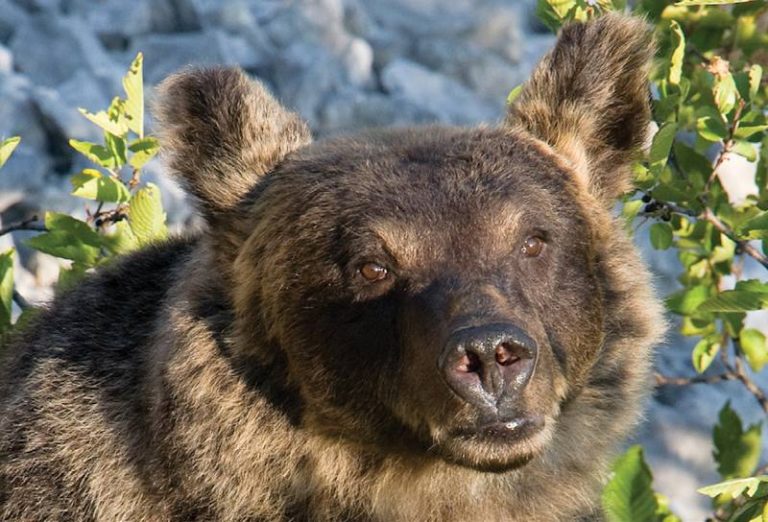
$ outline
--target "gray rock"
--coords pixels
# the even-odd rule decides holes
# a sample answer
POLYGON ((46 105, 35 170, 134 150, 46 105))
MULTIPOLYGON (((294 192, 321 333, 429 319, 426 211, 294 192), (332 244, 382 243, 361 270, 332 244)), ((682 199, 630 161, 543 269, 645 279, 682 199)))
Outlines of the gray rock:
POLYGON ((0 42, 7 44, 12 36, 16 29, 24 24, 29 16, 27 12, 22 9, 15 3, 10 0, 0 0, 0 42))
POLYGON ((187 65, 211 65, 227 63, 227 59, 222 50, 219 36, 213 31, 173 34, 152 34, 140 36, 134 39, 129 53, 131 57, 141 50, 145 54, 144 67, 144 78, 149 83, 157 83, 171 73, 187 65))
POLYGON ((13 69, 13 56, 10 50, 6 47, 0 44, 0 75, 7 75, 12 73, 13 69))
POLYGON ((352 132, 362 127, 405 126, 420 123, 428 123, 435 122, 436 118, 434 114, 418 107, 406 100, 377 93, 366 92, 354 89, 346 89, 334 95, 323 104, 319 116, 319 126, 325 134, 332 135, 352 132))
POLYGON ((381 27, 394 32, 400 33, 401 38, 430 35, 435 36, 453 35, 458 37, 471 30, 476 22, 475 15, 477 8, 477 3, 470 0, 457 0, 450 2, 427 0, 393 0, 386 2, 378 0, 360 0, 360 4, 364 7, 372 20, 381 27))
POLYGON ((216 29, 214 32, 221 54, 224 63, 234 65, 238 65, 243 68, 251 70, 260 68, 265 66, 268 61, 263 48, 254 47, 251 43, 252 39, 243 36, 230 34, 216 29))
POLYGON ((257 25, 257 19, 252 10, 248 2, 241 0, 237 0, 225 2, 206 0, 189 0, 188 5, 204 28, 209 28, 214 27, 237 33, 257 25))
POLYGON ((311 42, 324 47, 332 52, 338 51, 347 45, 349 38, 344 27, 344 12, 341 0, 296 0, 291 7, 276 11, 275 15, 264 25, 264 29, 271 40, 279 47, 285 48, 289 47, 298 41, 311 42))
POLYGON ((522 58, 523 36, 520 9, 520 5, 493 5, 485 9, 481 9, 478 14, 478 23, 473 27, 468 40, 484 49, 492 51, 511 62, 517 62, 522 58))
POLYGON ((86 66, 93 74, 114 75, 114 65, 89 27, 79 18, 64 17, 47 13, 40 13, 30 18, 18 28, 10 42, 10 48, 13 53, 18 69, 38 85, 55 87, 68 80, 79 69, 86 66))
MULTIPOLYGON (((153 15, 157 14, 160 9, 149 0, 134 0, 130 2, 107 2, 95 9, 92 4, 83 6, 82 13, 88 25, 94 29, 98 35, 111 37, 118 36, 131 36, 150 32, 154 27, 153 15)), ((157 4, 163 2, 153 2, 157 4)))
POLYGON ((30 148, 44 153, 48 146, 46 132, 39 120, 37 111, 31 94, 32 88, 29 80, 20 75, 14 74, 0 75, 0 139, 12 136, 20 136, 24 144, 30 148))
POLYGON ((45 185, 47 175, 52 169, 51 161, 38 149, 33 148, 27 145, 22 141, 16 149, 10 159, 4 164, 0 178, 0 212, 26 198, 35 198, 45 185))
POLYGON ((329 95, 339 88, 342 83, 341 66, 325 48, 300 41, 296 42, 279 55, 272 72, 272 76, 277 96, 285 103, 305 117, 313 128, 322 132, 319 126, 318 111, 329 95))
POLYGON ((17 4, 29 12, 45 12, 58 13, 63 10, 63 0, 16 0, 17 4))
POLYGON ((510 90, 526 78, 519 66, 514 65, 500 56, 477 45, 448 38, 421 38, 415 43, 413 53, 414 59, 430 68, 456 79, 483 97, 501 107, 510 90))
POLYGON ((432 113, 439 121, 458 124, 469 124, 485 121, 493 121, 502 117, 492 105, 482 100, 474 93, 454 80, 429 70, 419 64, 403 59, 399 59, 389 64, 382 72, 381 80, 384 87, 388 92, 432 113))
POLYGON ((347 46, 342 50, 340 57, 341 62, 346 75, 346 80, 353 85, 358 86, 371 86, 373 82, 373 51, 369 44, 363 39, 353 37, 349 39, 347 46))
POLYGON ((86 119, 78 110, 80 106, 92 112, 106 109, 111 99, 107 96, 94 76, 85 71, 80 70, 57 90, 41 87, 34 89, 33 97, 41 115, 51 131, 56 133, 60 139, 72 138, 85 141, 101 142, 103 132, 98 127, 86 119))

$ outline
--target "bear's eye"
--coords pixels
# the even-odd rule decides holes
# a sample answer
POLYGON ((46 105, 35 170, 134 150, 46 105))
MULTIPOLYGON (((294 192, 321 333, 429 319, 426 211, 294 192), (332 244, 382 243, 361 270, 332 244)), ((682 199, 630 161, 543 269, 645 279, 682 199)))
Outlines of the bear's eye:
POLYGON ((388 274, 388 270, 384 267, 376 263, 371 262, 363 264, 359 269, 359 272, 366 281, 371 282, 375 282, 380 281, 386 278, 388 274))
POLYGON ((524 255, 528 257, 535 257, 541 254, 544 247, 544 240, 537 236, 529 236, 524 242, 521 250, 524 255))

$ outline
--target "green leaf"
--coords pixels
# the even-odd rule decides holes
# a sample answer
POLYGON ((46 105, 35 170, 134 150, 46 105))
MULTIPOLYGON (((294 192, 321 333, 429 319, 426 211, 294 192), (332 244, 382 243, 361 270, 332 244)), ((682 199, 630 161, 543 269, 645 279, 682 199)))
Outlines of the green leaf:
POLYGON ((675 3, 674 6, 692 6, 715 5, 727 5, 750 2, 755 0, 682 0, 675 3))
POLYGON ((136 169, 140 169, 153 157, 157 154, 160 146, 159 141, 155 138, 151 137, 147 137, 133 141, 129 144, 128 148, 133 154, 129 160, 129 164, 136 169))
POLYGON ((730 72, 721 74, 716 77, 713 89, 713 94, 715 99, 715 103, 720 113, 724 115, 728 114, 735 107, 738 97, 738 91, 734 80, 732 74, 730 72))
POLYGON ((644 205, 644 203, 639 199, 635 199, 637 200, 626 201, 623 206, 622 211, 622 215, 624 219, 624 225, 626 230, 628 234, 632 234, 633 230, 632 224, 637 215, 644 205))
POLYGON ((12 322, 12 308, 14 281, 13 276, 13 259, 14 249, 9 250, 0 254, 0 335, 6 332, 10 329, 12 322))
POLYGON ((124 221, 119 221, 115 224, 114 231, 110 234, 103 236, 103 241, 106 248, 110 250, 113 254, 125 254, 135 250, 140 246, 138 240, 134 234, 128 222, 124 221))
POLYGON ((747 141, 741 140, 734 140, 731 148, 732 152, 736 153, 745 158, 750 162, 756 161, 757 157, 757 152, 755 148, 754 144, 747 141))
POLYGON ((79 262, 88 266, 93 266, 99 258, 101 243, 101 237, 84 222, 67 215, 48 212, 45 217, 45 224, 48 231, 28 239, 24 242, 32 248, 51 255, 79 262))
MULTIPOLYGON (((93 123, 95 124, 105 131, 115 136, 122 136, 126 134, 128 130, 128 125, 125 118, 117 116, 111 116, 105 111, 100 111, 96 113, 91 113, 82 108, 79 108, 80 113, 93 123)), ((117 103, 113 100, 113 106, 117 103)))
POLYGON ((638 446, 633 446, 615 462, 611 478, 604 488, 602 495, 602 505, 607 522, 655 522, 658 505, 652 486, 652 476, 650 470, 644 460, 642 448, 638 446))
POLYGON ((708 286, 700 285, 673 293, 666 298, 666 305, 670 311, 683 315, 689 315, 697 311, 700 305, 708 299, 711 291, 708 286))
POLYGON ((72 288, 84 278, 88 270, 88 266, 75 262, 68 268, 62 268, 59 272, 58 279, 56 285, 56 292, 59 293, 64 292, 72 288))
POLYGON ((735 289, 724 291, 708 299, 699 305, 697 311, 702 312, 743 312, 763 309, 768 303, 768 295, 761 293, 735 289))
POLYGON ((93 230, 85 222, 68 215, 54 212, 46 212, 44 219, 45 226, 48 231, 64 231, 80 237, 85 241, 98 246, 100 236, 93 230))
POLYGON ((675 136, 677 125, 675 122, 667 122, 662 125, 654 136, 649 153, 649 162, 651 171, 656 175, 660 174, 663 169, 666 165, 667 161, 675 136))
POLYGON ((751 125, 747 124, 739 125, 734 134, 736 138, 746 139, 758 133, 768 130, 768 124, 751 125))
POLYGON ((670 24, 671 43, 673 48, 670 59, 670 65, 668 77, 670 84, 675 85, 679 85, 681 79, 685 48, 685 38, 678 21, 672 20, 670 24))
POLYGON ((759 239, 768 238, 768 210, 760 213, 743 223, 738 229, 739 236, 740 236, 746 239, 759 239))
POLYGON ((757 64, 755 64, 750 67, 748 74, 749 82, 749 100, 754 100, 758 93, 762 76, 763 70, 761 66, 757 64))
POLYGON ((55 256, 80 262, 90 266, 95 265, 99 255, 99 248, 93 246, 73 237, 70 233, 62 231, 54 231, 40 234, 40 235, 25 240, 25 244, 30 247, 45 253, 55 256))
POLYGON ((165 223, 166 215, 163 210, 159 188, 150 182, 147 186, 136 192, 131 199, 128 214, 130 226, 140 245, 144 245, 156 240, 163 239, 167 236, 167 231, 165 223))
POLYGON ((105 133, 105 143, 115 162, 114 169, 117 170, 121 168, 127 163, 126 144, 124 137, 115 136, 110 133, 105 133))
POLYGON ((649 230, 650 237, 650 241, 654 249, 661 250, 666 250, 673 244, 673 231, 671 226, 667 223, 661 222, 663 223, 656 223, 651 226, 649 230))
POLYGON ((722 120, 722 118, 719 114, 714 117, 710 116, 706 116, 698 118, 696 124, 696 129, 698 134, 705 139, 709 141, 716 142, 723 140, 728 136, 728 130, 722 120))
POLYGON ((112 152, 104 146, 93 143, 70 139, 69 143, 71 147, 82 154, 94 163, 106 168, 117 168, 117 161, 112 152))
POLYGON ((730 479, 746 477, 753 473, 758 464, 761 450, 761 424, 756 424, 751 426, 745 431, 742 426, 742 422, 738 415, 730 406, 730 402, 727 402, 720 411, 718 423, 713 427, 713 439, 714 447, 713 456, 718 466, 718 471, 723 479, 730 479))
POLYGON ((0 142, 0 168, 4 165, 22 139, 19 137, 11 137, 0 142))
POLYGON ((722 347, 718 338, 712 337, 704 337, 695 346, 692 352, 692 363, 695 370, 699 373, 706 371, 722 347))
POLYGON ((129 191, 124 184, 120 181, 108 176, 104 176, 99 172, 94 169, 85 169, 79 173, 74 175, 70 180, 74 188, 72 195, 92 200, 103 202, 122 203, 128 201, 131 196, 129 191))
POLYGON ((755 279, 746 279, 737 282, 735 289, 740 291, 744 291, 757 293, 762 294, 768 294, 768 283, 761 280, 755 279))
POLYGON ((751 328, 746 328, 740 331, 739 340, 741 349, 753 371, 757 372, 761 371, 768 362, 768 346, 765 335, 759 330, 751 328))
POLYGON ((768 482, 768 475, 760 475, 753 477, 726 481, 716 484, 700 488, 698 492, 713 498, 723 495, 730 498, 737 498, 743 493, 751 497, 756 493, 761 484, 768 482))
POLYGON ((143 138, 144 103, 143 92, 143 74, 142 70, 143 62, 143 54, 139 52, 129 68, 129 70, 123 79, 123 85, 126 95, 124 110, 128 127, 132 131, 137 134, 139 138, 143 138))

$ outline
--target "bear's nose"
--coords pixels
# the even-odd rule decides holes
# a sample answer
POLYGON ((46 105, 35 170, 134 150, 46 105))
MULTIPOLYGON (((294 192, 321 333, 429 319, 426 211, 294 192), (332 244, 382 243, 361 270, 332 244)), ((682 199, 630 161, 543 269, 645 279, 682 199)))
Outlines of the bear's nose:
POLYGON ((523 389, 532 376, 535 367, 537 351, 536 343, 521 329, 511 324, 490 324, 459 329, 450 336, 438 360, 438 367, 447 384, 459 397, 476 406, 497 410, 500 400, 523 389))

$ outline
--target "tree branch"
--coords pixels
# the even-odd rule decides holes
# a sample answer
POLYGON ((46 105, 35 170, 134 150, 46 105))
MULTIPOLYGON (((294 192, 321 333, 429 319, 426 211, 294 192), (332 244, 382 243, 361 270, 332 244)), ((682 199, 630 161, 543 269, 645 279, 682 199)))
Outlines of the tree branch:
POLYGON ((760 251, 752 245, 747 240, 739 239, 733 231, 719 219, 711 209, 706 207, 700 216, 700 218, 709 222, 719 231, 724 235, 736 243, 743 251, 745 253, 751 256, 765 268, 768 269, 768 258, 760 251))
POLYGON ((760 388, 749 376, 747 372, 740 346, 737 340, 733 339, 734 350, 735 354, 733 366, 728 370, 731 370, 758 402, 764 412, 768 414, 768 396, 765 391, 760 388))
POLYGON ((25 298, 15 289, 13 291, 13 300, 23 311, 32 307, 31 303, 25 298))
POLYGON ((39 220, 38 216, 35 215, 27 219, 7 226, 0 229, 0 236, 7 234, 14 231, 21 230, 43 231, 47 230, 45 226, 41 224, 37 223, 39 220))
MULTIPOLYGON (((663 202, 657 202, 663 207, 674 213, 688 217, 706 221, 712 224, 719 232, 727 237, 731 240, 746 254, 753 258, 765 268, 768 269, 768 257, 751 244, 749 240, 739 238, 735 232, 719 219, 712 209, 706 206, 702 212, 698 214, 691 210, 671 203, 663 202)), ((656 213, 648 213, 652 216, 656 213)))
POLYGON ((689 377, 675 377, 667 376, 659 373, 655 373, 656 387, 667 386, 684 386, 692 384, 698 384, 702 383, 711 384, 724 381, 737 380, 736 375, 728 372, 724 372, 726 373, 704 376, 706 375, 700 375, 689 377))

